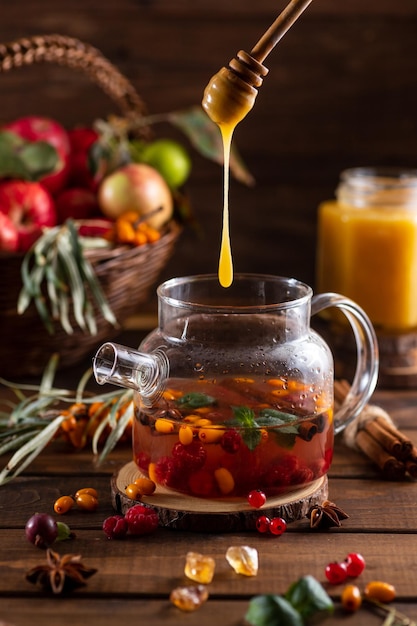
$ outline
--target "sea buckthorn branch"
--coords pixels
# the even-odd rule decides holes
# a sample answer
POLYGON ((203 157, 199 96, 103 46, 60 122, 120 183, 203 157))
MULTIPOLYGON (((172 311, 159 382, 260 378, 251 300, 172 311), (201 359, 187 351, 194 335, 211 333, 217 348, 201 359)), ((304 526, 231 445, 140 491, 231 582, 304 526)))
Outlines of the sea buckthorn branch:
POLYGON ((54 378, 58 362, 58 356, 54 354, 45 369, 40 385, 19 385, 1 378, 0 383, 12 391, 17 400, 5 400, 0 410, 0 455, 14 453, 0 472, 0 486, 20 475, 53 439, 61 438, 69 443, 76 449, 80 449, 91 443, 93 454, 98 457, 98 463, 102 462, 110 452, 123 437, 131 438, 130 426, 133 418, 133 392, 126 390, 119 390, 99 395, 93 395, 86 390, 87 384, 92 375, 91 369, 87 370, 80 380, 78 388, 74 391, 54 387, 54 378), (99 455, 100 444, 104 447, 99 455))

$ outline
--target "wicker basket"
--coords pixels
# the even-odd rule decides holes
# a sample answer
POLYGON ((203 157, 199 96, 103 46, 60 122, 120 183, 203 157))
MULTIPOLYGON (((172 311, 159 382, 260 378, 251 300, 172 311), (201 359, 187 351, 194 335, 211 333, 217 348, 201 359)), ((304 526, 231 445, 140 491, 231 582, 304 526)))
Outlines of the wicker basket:
MULTIPOLYGON (((1 254, 0 259, 1 274, 0 281, 0 326, 1 346, 0 375, 10 380, 24 376, 37 376, 42 372, 52 353, 60 353, 60 367, 72 366, 86 358, 103 341, 115 336, 119 331, 101 317, 97 319, 98 334, 92 335, 84 332, 75 325, 73 334, 67 334, 57 323, 54 334, 48 334, 33 304, 23 315, 17 315, 17 300, 22 285, 21 274, 22 255, 1 254)), ((90 250, 85 253, 94 269, 109 303, 120 325, 147 300, 160 274, 172 254, 182 228, 173 220, 157 242, 138 247, 117 246, 109 250, 90 250)), ((144 103, 131 84, 97 49, 76 39, 58 35, 48 35, 24 39, 0 46, 0 72, 41 62, 53 62, 83 71, 95 83, 118 105, 124 117, 145 115, 144 103)), ((148 133, 145 127, 143 133, 148 133)))

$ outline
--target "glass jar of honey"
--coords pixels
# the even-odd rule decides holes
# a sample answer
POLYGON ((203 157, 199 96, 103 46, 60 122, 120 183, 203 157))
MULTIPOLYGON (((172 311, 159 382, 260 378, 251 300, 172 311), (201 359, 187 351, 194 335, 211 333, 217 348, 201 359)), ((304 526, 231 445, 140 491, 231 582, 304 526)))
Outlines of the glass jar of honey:
POLYGON ((319 207, 318 220, 316 283, 317 291, 342 293, 357 302, 366 312, 374 325, 380 345, 381 374, 384 378, 384 364, 388 369, 391 377, 413 371, 413 385, 416 381, 417 363, 416 351, 417 345, 417 170, 373 167, 347 169, 342 172, 335 199, 323 202, 319 207))
POLYGON ((417 170, 397 170, 378 168, 355 168, 342 172, 335 200, 325 202, 319 207, 318 228, 317 289, 321 291, 332 291, 339 292, 355 300, 367 313, 375 327, 390 331, 406 331, 417 328, 417 170))

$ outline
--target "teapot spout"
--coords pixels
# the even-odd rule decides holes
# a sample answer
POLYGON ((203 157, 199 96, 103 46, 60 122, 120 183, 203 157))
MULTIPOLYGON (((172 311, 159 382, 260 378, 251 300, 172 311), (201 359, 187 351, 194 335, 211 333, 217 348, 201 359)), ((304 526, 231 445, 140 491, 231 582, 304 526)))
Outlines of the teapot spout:
POLYGON ((109 384, 132 389, 138 392, 144 404, 151 405, 161 394, 164 389, 169 372, 169 364, 168 359, 164 351, 160 349, 148 354, 139 351, 113 342, 105 342, 98 350, 93 359, 93 370, 96 381, 99 385, 109 384))

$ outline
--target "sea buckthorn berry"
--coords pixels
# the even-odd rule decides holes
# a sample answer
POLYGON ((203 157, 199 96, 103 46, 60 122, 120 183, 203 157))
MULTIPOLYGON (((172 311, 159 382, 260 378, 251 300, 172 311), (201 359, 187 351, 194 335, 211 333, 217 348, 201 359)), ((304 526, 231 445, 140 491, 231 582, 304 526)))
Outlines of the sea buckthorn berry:
POLYGON ((167 400, 174 400, 182 396, 182 392, 177 390, 171 389, 167 389, 162 393, 162 397, 167 400))
POLYGON ((66 513, 70 511, 70 509, 74 506, 75 502, 74 498, 71 496, 65 496, 65 495, 60 497, 55 501, 54 505, 54 509, 55 513, 61 515, 66 513))
POLYGON ((74 496, 76 499, 78 495, 87 494, 92 496, 98 499, 98 494, 97 490, 91 487, 86 487, 88 488, 82 488, 78 490, 77 491, 74 496))
POLYGON ((92 495, 88 493, 79 493, 75 499, 77 505, 79 509, 88 512, 92 512, 98 509, 98 499, 92 495))
POLYGON ((203 428, 208 427, 212 425, 212 421, 210 419, 199 416, 195 423, 195 425, 201 428, 203 428))
POLYGON ((175 427, 173 422, 164 418, 160 418, 155 421, 155 430, 160 433, 167 434, 174 432, 175 427))
POLYGON ((283 518, 277 517, 270 519, 269 529, 270 533, 279 536, 283 534, 286 530, 287 528, 287 524, 286 522, 283 518))
POLYGON ((268 430, 263 428, 264 429, 260 429, 261 439, 261 443, 265 443, 268 441, 269 437, 269 435, 268 430))
POLYGON ((396 596, 396 592, 395 588, 392 584, 382 581, 370 581, 366 586, 364 591, 364 595, 366 599, 371 600, 375 600, 382 603, 388 603, 393 601, 396 596))
POLYGON ((156 486, 155 482, 149 478, 143 477, 138 477, 134 482, 134 484, 138 486, 140 494, 141 495, 151 495, 155 492, 156 486))
POLYGON ((266 496, 264 492, 258 489, 254 490, 252 490, 248 495, 247 500, 251 507, 256 508, 260 508, 265 504, 266 500, 266 496))
POLYGON ((139 500, 141 495, 140 489, 139 486, 134 483, 130 483, 132 484, 128 484, 125 488, 125 493, 130 499, 135 500, 139 500))
POLYGON ((196 414, 190 414, 186 416, 183 421, 187 423, 188 424, 194 424, 201 419, 201 416, 196 414))
POLYGON ((325 569, 325 575, 328 581, 332 584, 339 584, 345 581, 347 577, 347 566, 345 562, 332 562, 327 565, 325 569))
POLYGON ((349 577, 356 577, 360 575, 364 571, 365 567, 365 559, 361 554, 357 553, 349 553, 345 560, 347 567, 347 573, 349 577))
POLYGON ((193 430, 189 425, 184 424, 180 426, 178 435, 179 437, 179 441, 184 445, 189 445, 193 440, 194 435, 193 430))
POLYGON ((223 435, 224 430, 221 428, 212 427, 210 428, 203 428, 199 430, 198 435, 200 440, 204 443, 216 443, 220 441, 223 435))
POLYGON ((220 491, 224 496, 232 492, 235 486, 235 482, 232 473, 226 468, 222 467, 214 470, 214 476, 220 491))
POLYGON ((362 597, 359 588, 355 585, 349 584, 351 585, 346 585, 342 592, 341 597, 341 603, 344 610, 350 613, 356 612, 360 607, 362 603, 362 597))
POLYGON ((270 522, 271 522, 270 518, 264 515, 257 517, 256 524, 256 528, 258 532, 263 533, 267 533, 269 530, 270 522))
POLYGON ((148 469, 149 477, 153 482, 157 483, 156 463, 152 462, 150 462, 148 466, 148 469))

